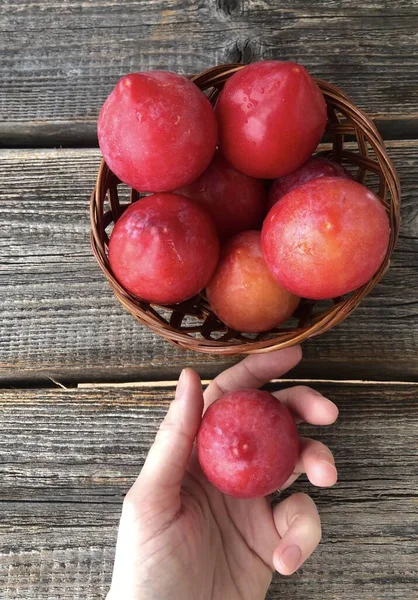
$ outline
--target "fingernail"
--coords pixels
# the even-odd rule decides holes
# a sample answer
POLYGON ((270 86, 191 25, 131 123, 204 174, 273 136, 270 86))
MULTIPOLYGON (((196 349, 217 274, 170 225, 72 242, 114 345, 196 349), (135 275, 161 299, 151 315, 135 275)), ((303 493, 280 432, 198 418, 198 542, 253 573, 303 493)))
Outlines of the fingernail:
POLYGON ((311 388, 311 392, 314 396, 323 397, 323 395, 317 390, 313 388, 311 388))
POLYGON ((331 401, 331 400, 326 397, 320 392, 319 391, 312 388, 312 392, 314 396, 319 397, 320 397, 322 401, 330 404, 334 406, 336 405, 331 401))
POLYGON ((332 405, 333 408, 337 410, 338 413, 339 410, 335 403, 331 400, 329 398, 323 397, 324 400, 331 405, 332 405))
POLYGON ((324 452, 320 452, 318 455, 318 459, 323 462, 331 466, 335 469, 335 462, 333 457, 330 453, 324 452))
POLYGON ((188 376, 187 369, 183 369, 181 372, 176 389, 176 398, 180 398, 183 394, 187 384, 187 380, 188 376))
POLYGON ((280 561, 287 571, 293 572, 297 569, 300 564, 301 559, 302 555, 302 552, 300 547, 296 545, 291 545, 286 548, 280 555, 280 561))
POLYGON ((303 354, 302 347, 299 345, 297 345, 293 347, 297 350, 297 351, 299 355, 299 360, 301 360, 303 356, 303 354))

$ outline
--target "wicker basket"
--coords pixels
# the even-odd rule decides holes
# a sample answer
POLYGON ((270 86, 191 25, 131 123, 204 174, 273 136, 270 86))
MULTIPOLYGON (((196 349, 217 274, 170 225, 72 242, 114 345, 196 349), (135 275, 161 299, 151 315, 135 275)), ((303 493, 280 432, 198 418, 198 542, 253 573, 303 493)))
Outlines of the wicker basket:
MULTIPOLYGON (((245 334, 229 329, 212 312, 203 293, 178 305, 160 307, 140 300, 122 288, 111 272, 108 257, 109 230, 114 222, 119 218, 127 204, 120 204, 118 193, 118 185, 126 189, 102 160, 98 174, 96 186, 91 197, 91 244, 95 256, 119 301, 138 320, 175 345, 183 348, 207 353, 227 355, 273 351, 299 343, 312 336, 321 334, 344 320, 373 288, 386 272, 398 235, 400 216, 400 186, 397 174, 386 152, 383 141, 372 121, 351 103, 346 94, 331 84, 316 80, 324 95, 328 109, 326 136, 331 141, 321 153, 344 165, 358 181, 363 183, 378 194, 388 213, 391 229, 388 251, 383 263, 378 271, 370 281, 359 289, 345 297, 317 303, 303 299, 292 320, 277 329, 257 335, 245 334)), ((206 94, 214 105, 226 79, 244 66, 231 64, 215 67, 191 78, 206 94)), ((135 202, 141 197, 137 191, 129 189, 129 202, 135 202)))

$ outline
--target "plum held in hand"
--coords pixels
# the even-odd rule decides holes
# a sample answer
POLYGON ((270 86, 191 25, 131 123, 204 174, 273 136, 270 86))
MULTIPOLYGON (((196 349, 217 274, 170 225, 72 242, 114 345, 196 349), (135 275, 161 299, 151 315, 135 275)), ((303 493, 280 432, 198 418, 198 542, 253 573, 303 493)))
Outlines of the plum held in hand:
POLYGON ((192 182, 204 171, 212 159, 217 141, 217 124, 212 106, 201 90, 186 78, 175 73, 159 71, 131 73, 120 80, 103 105, 98 120, 98 135, 100 148, 107 164, 120 180, 139 191, 157 192, 174 190, 192 182))
POLYGON ((219 241, 214 224, 209 216, 203 209, 181 195, 162 193, 149 196, 134 203, 127 209, 117 222, 111 236, 109 246, 109 260, 112 271, 119 282, 126 290, 146 301, 158 304, 172 304, 181 302, 200 292, 206 285, 214 272, 219 256, 219 241))
POLYGON ((213 160, 206 171, 192 184, 178 191, 203 206, 209 213, 213 219, 221 239, 226 239, 242 231, 261 228, 262 223, 266 213, 267 200, 265 187, 263 182, 239 172, 230 165, 226 161, 220 153, 216 152, 213 160))
POLYGON ((320 141, 325 129, 326 121, 326 105, 323 95, 316 83, 303 66, 292 62, 272 61, 263 61, 251 64, 236 72, 225 84, 216 106, 219 128, 220 147, 227 160, 238 170, 248 175, 259 178, 276 178, 290 173, 300 167, 311 155, 320 141))
POLYGON ((248 499, 264 496, 282 487, 293 472, 299 455, 299 442, 298 431, 288 408, 268 392, 252 389, 229 392, 210 405, 203 417, 197 437, 197 451, 199 463, 207 479, 223 493, 238 498, 248 499))
POLYGON ((268 211, 284 196, 289 192, 311 180, 323 177, 341 177, 351 179, 351 175, 339 164, 331 160, 321 157, 316 156, 311 158, 298 169, 288 175, 276 179, 270 189, 268 199, 268 211))
POLYGON ((325 177, 311 181, 291 191, 271 209, 264 223, 262 233, 262 249, 264 258, 271 273, 281 285, 296 295, 316 300, 334 298, 350 292, 367 283, 380 267, 388 249, 390 229, 389 221, 384 207, 377 196, 361 184, 349 179, 325 177))
POLYGON ((285 321, 292 315, 299 303, 300 298, 290 293, 277 283, 269 272, 262 256, 260 240, 261 236, 260 231, 247 231, 239 234, 230 239, 222 249, 220 261, 210 282, 206 289, 207 297, 214 312, 226 325, 240 332, 257 332, 268 331, 285 321))

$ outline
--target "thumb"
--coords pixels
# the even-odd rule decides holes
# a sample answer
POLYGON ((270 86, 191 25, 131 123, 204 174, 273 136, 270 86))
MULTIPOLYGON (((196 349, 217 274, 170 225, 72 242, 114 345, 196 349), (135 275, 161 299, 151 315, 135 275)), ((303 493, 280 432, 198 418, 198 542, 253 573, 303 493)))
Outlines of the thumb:
POLYGON ((190 368, 182 370, 177 387, 175 396, 161 425, 146 460, 140 475, 131 491, 135 496, 135 489, 144 491, 144 487, 153 494, 161 491, 171 496, 179 496, 182 480, 192 451, 195 438, 199 429, 203 408, 203 393, 199 375, 190 368))

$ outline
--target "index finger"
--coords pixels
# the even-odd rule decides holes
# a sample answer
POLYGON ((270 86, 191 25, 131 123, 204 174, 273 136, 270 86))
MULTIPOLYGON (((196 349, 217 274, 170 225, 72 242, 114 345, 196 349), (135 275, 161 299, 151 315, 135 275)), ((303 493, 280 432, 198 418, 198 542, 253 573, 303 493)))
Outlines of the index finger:
POLYGON ((286 349, 264 354, 256 354, 250 355, 240 362, 219 374, 209 385, 204 393, 205 409, 225 393, 241 389, 252 388, 258 388, 272 379, 279 377, 298 364, 302 357, 301 346, 297 345, 286 349))

